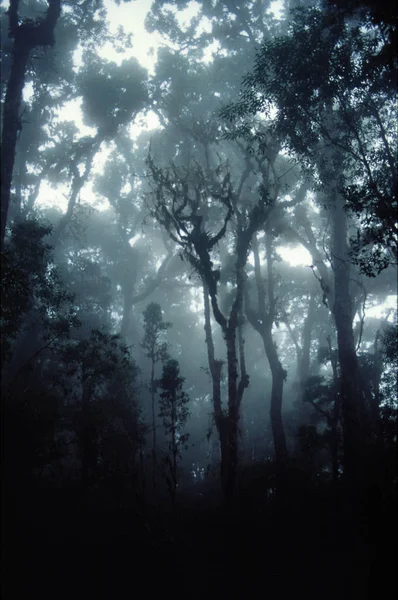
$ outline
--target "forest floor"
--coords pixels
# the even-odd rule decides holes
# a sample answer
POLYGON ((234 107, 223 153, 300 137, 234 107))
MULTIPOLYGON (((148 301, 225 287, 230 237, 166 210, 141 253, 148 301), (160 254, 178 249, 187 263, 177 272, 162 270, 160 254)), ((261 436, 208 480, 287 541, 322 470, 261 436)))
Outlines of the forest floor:
POLYGON ((306 497, 306 502, 299 502, 292 496, 283 508, 271 503, 262 508, 244 501, 227 511, 223 505, 205 503, 202 497, 196 496, 194 501, 183 501, 174 512, 158 508, 144 507, 145 515, 137 508, 111 509, 72 506, 66 499, 29 503, 29 510, 7 508, 3 513, 3 570, 2 600, 106 598, 119 599, 139 597, 152 598, 165 597, 203 599, 277 598, 281 600, 295 598, 344 599, 350 600, 391 599, 396 597, 396 511, 380 520, 374 533, 359 542, 351 536, 341 514, 330 512, 330 504, 317 497, 306 497))

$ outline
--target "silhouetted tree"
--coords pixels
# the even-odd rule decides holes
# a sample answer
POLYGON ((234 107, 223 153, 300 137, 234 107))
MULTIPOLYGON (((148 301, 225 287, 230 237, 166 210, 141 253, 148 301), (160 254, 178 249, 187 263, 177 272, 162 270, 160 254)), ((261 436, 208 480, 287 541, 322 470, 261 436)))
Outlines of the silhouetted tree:
POLYGON ((153 485, 156 486, 156 449, 157 441, 156 430, 157 426, 156 421, 156 410, 155 399, 158 382, 155 378, 155 372, 156 364, 160 362, 162 363, 168 359, 168 343, 162 340, 164 334, 173 324, 163 321, 162 309, 159 304, 153 302, 148 304, 143 314, 144 322, 144 336, 142 340, 141 345, 146 355, 151 362, 150 390, 151 394, 152 430, 152 450, 153 472, 153 485))
POLYGON ((54 30, 61 13, 61 0, 49 0, 45 16, 35 19, 25 18, 20 22, 18 11, 19 7, 19 0, 10 0, 10 5, 8 10, 9 22, 9 35, 13 39, 12 64, 8 82, 3 111, 1 150, 1 230, 0 235, 1 249, 3 249, 13 173, 18 132, 21 128, 20 115, 20 110, 27 66, 32 50, 40 46, 51 46, 54 42, 54 30))
POLYGON ((183 431, 190 413, 188 408, 189 396, 182 390, 185 378, 181 377, 178 361, 171 359, 164 364, 162 376, 159 383, 162 390, 159 403, 160 409, 159 416, 163 418, 163 422, 166 434, 170 438, 168 445, 169 454, 165 457, 165 463, 168 471, 167 478, 167 482, 173 505, 174 505, 178 481, 178 471, 177 473, 178 460, 181 456, 182 449, 186 446, 189 435, 183 431))

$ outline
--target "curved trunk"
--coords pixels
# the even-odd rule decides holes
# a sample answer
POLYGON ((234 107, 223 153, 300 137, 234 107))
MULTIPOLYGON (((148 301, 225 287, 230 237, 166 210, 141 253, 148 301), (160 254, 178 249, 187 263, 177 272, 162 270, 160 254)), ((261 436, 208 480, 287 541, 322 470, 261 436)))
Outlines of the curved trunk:
POLYGON ((247 305, 247 314, 249 321, 261 336, 272 375, 272 385, 270 407, 270 417, 274 443, 276 462, 280 468, 287 460, 287 446, 282 417, 283 390, 286 373, 280 362, 276 346, 272 334, 272 326, 274 322, 275 314, 274 278, 273 274, 272 241, 269 232, 266 236, 266 249, 268 284, 268 310, 266 306, 266 296, 265 287, 261 272, 258 243, 255 235, 252 244, 255 266, 255 273, 258 301, 258 310, 254 313, 247 305))
POLYGON ((284 464, 287 457, 287 450, 286 439, 282 417, 283 389, 286 373, 280 362, 272 336, 271 329, 267 328, 262 335, 265 351, 269 364, 272 376, 272 383, 270 409, 270 417, 274 443, 276 461, 278 465, 284 464))

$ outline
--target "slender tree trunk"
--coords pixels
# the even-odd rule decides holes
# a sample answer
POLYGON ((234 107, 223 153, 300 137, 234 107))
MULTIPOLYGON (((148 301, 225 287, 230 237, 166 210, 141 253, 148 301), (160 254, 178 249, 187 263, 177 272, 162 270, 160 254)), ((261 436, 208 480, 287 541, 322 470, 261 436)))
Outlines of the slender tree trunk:
POLYGON ((286 438, 283 423, 282 414, 283 390, 286 373, 281 364, 278 355, 270 328, 263 332, 263 340, 265 352, 269 363, 272 377, 271 399, 270 406, 270 418, 273 435, 276 463, 281 466, 285 463, 288 455, 287 450, 286 438))
POLYGON ((204 303, 204 309, 205 323, 204 327, 209 369, 211 374, 212 382, 213 401, 214 419, 219 440, 220 446, 220 477, 224 489, 225 472, 227 472, 228 456, 228 436, 226 415, 223 412, 221 398, 221 380, 223 363, 215 358, 215 352, 211 324, 210 304, 209 299, 208 287, 203 277, 202 279, 204 303))
POLYGON ((331 431, 331 444, 332 478, 334 485, 337 486, 339 478, 339 443, 340 439, 339 428, 339 424, 341 416, 341 396, 339 386, 339 380, 337 359, 333 351, 331 337, 328 336, 329 353, 333 376, 333 407, 330 425, 331 431))
POLYGON ((82 479, 83 487, 87 488, 94 473, 97 461, 96 444, 96 433, 92 415, 90 410, 91 390, 90 383, 83 367, 82 386, 82 405, 81 442, 81 452, 82 474, 82 479))
POLYGON ((344 208, 344 201, 337 193, 332 210, 333 233, 332 252, 332 261, 334 273, 334 298, 333 315, 336 324, 341 386, 341 403, 343 423, 343 441, 345 474, 347 478, 355 487, 362 486, 365 474, 364 437, 362 401, 359 377, 359 371, 354 336, 352 303, 349 286, 350 282, 350 266, 347 241, 347 220, 344 208))
POLYGON ((21 127, 20 118, 20 109, 22 101, 22 94, 25 82, 25 73, 30 50, 30 47, 20 44, 14 44, 13 62, 8 83, 3 112, 3 125, 1 147, 1 250, 4 246, 5 232, 10 201, 10 196, 13 174, 18 134, 21 127))
POLYGON ((172 430, 172 457, 173 461, 172 466, 172 500, 173 508, 175 505, 176 494, 177 482, 177 456, 178 452, 176 436, 176 413, 175 400, 174 402, 172 413, 172 419, 174 424, 172 430))
POLYGON ((374 346, 374 361, 375 365, 374 388, 373 394, 369 392, 370 404, 370 409, 371 423, 370 428, 376 439, 381 455, 384 453, 384 447, 383 438, 381 432, 381 415, 380 410, 381 396, 381 392, 380 388, 382 372, 383 372, 382 356, 380 346, 380 331, 377 331, 374 346))
POLYGON ((314 323, 314 317, 316 304, 315 301, 315 292, 311 290, 308 307, 308 310, 303 329, 302 338, 302 346, 300 356, 298 356, 298 370, 301 393, 303 394, 307 380, 310 374, 310 353, 312 334, 314 323))
POLYGON ((258 300, 258 311, 254 314, 248 309, 249 321, 261 336, 272 375, 272 383, 270 409, 270 417, 274 443, 276 462, 280 468, 287 460, 287 446, 282 417, 283 390, 286 373, 280 362, 276 346, 272 334, 272 328, 275 316, 274 282, 272 252, 272 242, 271 235, 266 233, 266 249, 268 284, 268 301, 269 305, 267 310, 265 300, 266 296, 264 283, 261 274, 259 252, 256 236, 254 236, 252 245, 255 263, 255 272, 258 300))
POLYGON ((338 482, 339 478, 339 455, 338 451, 339 447, 339 430, 338 426, 340 417, 340 396, 336 390, 335 395, 332 417, 331 430, 331 451, 332 473, 332 480, 334 485, 336 486, 338 482))
POLYGON ((57 226, 54 230, 51 239, 51 244, 56 247, 72 219, 74 214, 74 211, 79 199, 81 190, 89 178, 95 155, 98 151, 105 137, 103 133, 98 133, 93 139, 86 143, 87 151, 87 155, 85 161, 85 167, 83 175, 79 174, 78 164, 82 158, 81 155, 75 157, 71 166, 72 182, 69 197, 67 210, 62 216, 57 226))
POLYGON ((228 455, 227 471, 224 478, 224 489, 227 501, 228 502, 232 500, 234 492, 237 472, 238 456, 238 433, 239 411, 239 405, 237 395, 237 389, 238 375, 236 349, 236 327, 234 325, 228 327, 226 339, 227 347, 228 377, 228 455))
POLYGON ((144 461, 144 450, 143 443, 142 439, 140 439, 139 444, 139 456, 140 460, 141 482, 141 487, 142 495, 145 499, 146 487, 146 477, 144 461))
POLYGON ((224 330, 224 336, 227 348, 228 379, 228 471, 225 482, 225 494, 227 503, 232 502, 235 494, 238 463, 238 444, 240 407, 244 392, 250 383, 246 370, 244 351, 244 342, 241 330, 242 310, 245 285, 245 274, 244 270, 247 258, 247 253, 254 231, 249 227, 246 231, 240 231, 237 244, 236 279, 236 295, 229 316, 227 326, 224 330), (239 336, 239 342, 240 374, 238 371, 237 332, 239 336))
POLYGON ((25 185, 26 187, 26 147, 24 147, 22 151, 16 152, 16 155, 14 169, 17 173, 15 180, 15 202, 9 206, 8 217, 12 219, 20 219, 22 214, 22 190, 25 185))
POLYGON ((127 280, 122 283, 123 301, 123 309, 121 325, 120 331, 120 335, 125 339, 128 337, 130 329, 130 325, 132 309, 132 297, 134 284, 132 280, 127 280))
POLYGON ((155 358, 153 354, 152 358, 151 373, 151 400, 152 422, 152 474, 153 488, 156 489, 156 465, 157 461, 156 450, 157 439, 156 432, 156 421, 155 398, 155 358))

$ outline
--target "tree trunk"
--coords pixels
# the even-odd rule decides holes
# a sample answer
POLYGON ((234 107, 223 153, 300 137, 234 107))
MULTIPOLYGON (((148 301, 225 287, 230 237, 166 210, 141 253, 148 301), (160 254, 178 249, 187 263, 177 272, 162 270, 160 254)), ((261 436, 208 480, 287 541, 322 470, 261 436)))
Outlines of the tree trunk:
POLYGON ((156 421, 155 398, 155 357, 156 356, 152 355, 151 376, 151 400, 152 422, 152 474, 153 488, 156 489, 156 465, 157 461, 156 450, 157 439, 156 432, 156 421))
POLYGON ((95 470, 97 462, 96 433, 96 428, 93 419, 93 415, 91 410, 91 384, 83 366, 82 383, 82 387, 81 440, 81 448, 82 480, 84 490, 89 485, 95 470))
POLYGON ((176 398, 173 398, 172 405, 172 411, 171 415, 172 425, 171 433, 172 439, 172 452, 171 475, 171 497, 172 505, 174 508, 175 503, 177 484, 177 457, 178 451, 176 435, 177 418, 176 413, 176 398))
POLYGON ((131 316, 133 303, 133 290, 136 277, 129 279, 126 276, 126 280, 122 283, 123 303, 123 309, 121 325, 120 331, 120 335, 127 341, 129 335, 130 329, 131 316))
POLYGON ((214 418, 220 445, 220 475, 223 491, 225 491, 224 486, 225 477, 228 470, 228 433, 226 416, 223 412, 222 408, 221 393, 221 381, 223 361, 215 359, 215 353, 212 333, 211 322, 210 306, 208 288, 204 278, 202 278, 204 302, 204 308, 205 324, 204 326, 209 368, 212 380, 213 404, 214 418))
POLYGON ((227 350, 228 372, 228 459, 226 472, 224 476, 224 481, 223 485, 226 498, 229 503, 232 499, 234 494, 237 471, 238 457, 238 436, 239 406, 237 393, 238 371, 237 366, 236 343, 236 328, 234 324, 229 324, 226 338, 227 350))
POLYGON ((339 477, 339 442, 340 440, 339 425, 341 417, 341 395, 339 387, 339 379, 337 358, 332 347, 331 337, 327 336, 329 351, 330 362, 332 367, 333 377, 333 404, 332 415, 329 423, 331 431, 331 440, 330 444, 332 468, 332 480, 334 485, 337 486, 339 477))
POLYGON ((105 138, 104 134, 100 132, 85 144, 87 154, 85 160, 85 166, 83 175, 80 175, 78 167, 79 163, 82 159, 81 153, 75 156, 70 168, 72 179, 67 209, 60 219, 57 226, 54 230, 51 239, 52 246, 56 247, 63 235, 66 229, 72 220, 75 208, 79 200, 81 190, 86 183, 89 177, 93 163, 94 158, 105 138))
POLYGON ((10 196, 13 174, 18 133, 21 127, 20 118, 20 110, 25 79, 26 66, 31 50, 38 46, 51 46, 54 41, 54 30, 61 12, 60 0, 48 0, 48 7, 45 17, 37 19, 35 23, 28 21, 19 24, 18 10, 19 0, 12 0, 8 11, 10 36, 14 37, 12 66, 7 86, 3 113, 1 151, 1 224, 0 237, 1 251, 4 247, 5 233, 10 201, 10 196))
POLYGON ((333 239, 332 246, 332 262, 334 273, 334 304, 332 309, 337 331, 337 338, 340 369, 341 391, 341 404, 343 423, 343 441, 345 476, 355 487, 362 486, 365 469, 363 415, 361 408, 361 395, 358 364, 354 339, 352 301, 349 288, 350 278, 350 266, 347 241, 347 220, 344 208, 344 201, 340 195, 336 194, 332 208, 333 239))
POLYGON ((303 395, 307 380, 310 374, 310 353, 312 334, 314 323, 314 317, 316 304, 315 303, 315 292, 311 291, 309 300, 307 316, 304 324, 302 336, 302 344, 300 356, 298 356, 298 372, 301 392, 303 395))
POLYGON ((286 373, 280 362, 275 344, 272 335, 272 328, 275 316, 274 278, 273 274, 272 243, 271 235, 267 232, 266 239, 266 249, 268 284, 268 301, 269 305, 267 311, 265 300, 266 296, 264 282, 261 274, 259 252, 256 236, 254 234, 252 243, 255 265, 255 272, 258 300, 258 309, 254 314, 247 305, 247 314, 249 321, 261 336, 272 375, 272 384, 270 408, 270 417, 277 465, 281 467, 287 460, 287 448, 282 416, 283 389, 286 373))
MULTIPOLYGON (((284 321, 296 350, 297 366, 297 372, 296 376, 298 380, 300 390, 298 397, 299 402, 297 410, 298 420, 302 423, 306 422, 308 406, 305 402, 305 394, 307 385, 307 381, 311 371, 310 358, 310 352, 315 310, 315 291, 312 289, 309 299, 307 316, 306 316, 301 336, 301 344, 300 344, 295 331, 290 326, 289 320, 285 316, 284 321)), ((294 454, 299 453, 299 440, 296 436, 294 454)))
POLYGON ((276 462, 280 466, 286 462, 287 456, 287 451, 286 438, 283 424, 282 415, 283 389, 286 373, 280 362, 270 328, 268 328, 263 334, 263 340, 265 352, 268 360, 272 376, 272 383, 270 409, 270 417, 274 443, 276 462))
POLYGON ((30 48, 22 44, 15 43, 13 57, 13 61, 4 104, 3 117, 3 126, 1 148, 1 250, 4 246, 5 232, 10 202, 10 196, 18 134, 21 127, 20 120, 20 109, 22 101, 22 95, 25 82, 25 74, 30 48))

